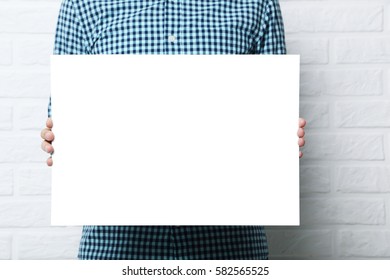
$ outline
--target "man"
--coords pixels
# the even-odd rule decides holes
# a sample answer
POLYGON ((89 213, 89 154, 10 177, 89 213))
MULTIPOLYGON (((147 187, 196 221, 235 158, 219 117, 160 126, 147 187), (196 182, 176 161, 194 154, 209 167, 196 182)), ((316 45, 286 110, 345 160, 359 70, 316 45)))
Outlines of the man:
MULTIPOLYGON (((56 29, 54 54, 207 54, 211 55, 226 54, 286 54, 283 23, 278 0, 250 0, 244 1, 230 0, 156 0, 100 1, 62 0, 56 29)), ((268 259, 267 241, 263 226, 95 226, 85 225, 83 229, 78 256, 79 259, 268 259)), ((51 98, 49 101, 47 127, 41 131, 42 147, 47 153, 53 153, 54 149, 51 143, 54 139, 54 135, 51 131, 53 124, 51 117, 51 98)), ((304 146, 304 133, 305 119, 300 119, 298 133, 298 146, 304 146)), ((46 162, 50 167, 53 163, 51 156, 46 162)))

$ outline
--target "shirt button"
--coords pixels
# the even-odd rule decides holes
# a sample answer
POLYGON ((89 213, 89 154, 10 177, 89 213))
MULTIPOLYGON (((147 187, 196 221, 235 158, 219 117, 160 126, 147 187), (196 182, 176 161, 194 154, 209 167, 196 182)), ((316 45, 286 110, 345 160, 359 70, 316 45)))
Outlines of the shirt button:
POLYGON ((175 37, 174 35, 169 35, 168 38, 169 43, 170 42, 174 42, 176 38, 175 37))

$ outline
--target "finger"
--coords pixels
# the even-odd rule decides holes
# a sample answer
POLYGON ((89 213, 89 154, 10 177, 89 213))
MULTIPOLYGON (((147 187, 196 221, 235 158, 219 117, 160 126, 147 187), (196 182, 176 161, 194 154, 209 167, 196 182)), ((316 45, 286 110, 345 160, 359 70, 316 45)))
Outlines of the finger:
POLYGON ((301 151, 299 151, 299 158, 302 158, 303 156, 303 152, 301 151))
POLYGON ((41 147, 45 152, 50 153, 54 152, 54 148, 53 147, 49 142, 45 141, 43 141, 41 145, 41 147))
POLYGON ((52 117, 48 118, 46 122, 46 126, 51 129, 53 126, 53 122, 51 118, 52 117))
POLYGON ((306 120, 302 118, 299 118, 299 127, 302 128, 306 125, 306 120))
POLYGON ((304 138, 300 138, 299 137, 298 142, 299 147, 303 147, 305 145, 305 141, 304 138))
POLYGON ((53 164, 53 160, 50 156, 47 160, 48 161, 46 161, 48 166, 52 166, 53 164))
POLYGON ((45 134, 49 131, 51 130, 49 128, 45 128, 41 130, 41 138, 44 139, 45 139, 45 134))
POLYGON ((48 153, 49 153, 53 150, 52 146, 49 142, 45 141, 43 141, 41 145, 42 150, 48 153))
POLYGON ((297 136, 301 138, 305 136, 305 132, 303 128, 299 128, 297 134, 297 136))
POLYGON ((54 133, 51 131, 46 131, 46 133, 44 135, 44 139, 49 142, 55 141, 54 140, 54 133))
POLYGON ((46 146, 48 142, 46 141, 42 141, 41 145, 41 149, 46 152, 46 146))

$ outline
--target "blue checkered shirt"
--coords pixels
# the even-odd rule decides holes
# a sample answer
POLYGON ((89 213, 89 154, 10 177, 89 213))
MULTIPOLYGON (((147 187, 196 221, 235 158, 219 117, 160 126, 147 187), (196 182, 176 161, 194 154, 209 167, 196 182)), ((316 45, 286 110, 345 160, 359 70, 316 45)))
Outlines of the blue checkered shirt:
MULTIPOLYGON (((284 30, 282 17, 278 0, 120 0, 63 0, 59 12, 55 35, 54 54, 173 54, 207 54, 211 55, 226 54, 286 54, 284 30)), ((78 255, 78 259, 268 259, 267 239, 263 226, 101 226, 83 225, 78 255)), ((48 116, 51 117, 51 98, 49 98, 48 116)))

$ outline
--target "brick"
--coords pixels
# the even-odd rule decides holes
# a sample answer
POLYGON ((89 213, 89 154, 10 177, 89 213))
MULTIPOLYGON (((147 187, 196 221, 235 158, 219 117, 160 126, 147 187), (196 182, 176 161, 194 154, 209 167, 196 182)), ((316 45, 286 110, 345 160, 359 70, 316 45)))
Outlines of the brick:
POLYGON ((269 244, 270 259, 305 259, 328 258, 332 257, 332 232, 328 230, 306 230, 300 229, 294 230, 283 228, 273 230, 267 229, 267 237, 269 244))
POLYGON ((339 232, 338 239, 337 241, 340 253, 341 256, 347 258, 361 257, 365 258, 369 257, 382 258, 386 258, 390 257, 390 230, 383 230, 379 229, 375 230, 355 230, 343 230, 339 232))
POLYGON ((42 150, 41 147, 42 140, 40 137, 40 132, 36 132, 36 137, 28 136, 6 136, 0 137, 0 162, 42 162, 46 161, 47 153, 42 150))
POLYGON ((50 201, 46 200, 35 201, 25 200, 10 200, 6 201, 0 201, 0 227, 35 227, 50 226, 50 201))
POLYGON ((319 83, 321 82, 319 73, 321 72, 312 70, 308 71, 301 69, 300 72, 300 96, 317 96, 321 94, 322 92, 322 88, 319 83), (312 82, 315 81, 315 83, 312 82))
POLYGON ((315 193, 317 192, 322 193, 329 192, 331 184, 330 175, 330 168, 326 166, 300 166, 300 191, 303 193, 315 193))
MULTIPOLYGON (((45 99, 45 102, 37 103, 32 106, 30 105, 23 105, 25 104, 20 105, 15 115, 19 130, 40 130, 45 127, 46 120, 47 116, 47 104, 45 99)), ((29 103, 32 104, 32 102, 29 103)))
POLYGON ((14 182, 13 177, 13 169, 11 168, 0 167, 0 195, 12 195, 13 193, 14 182))
POLYGON ((10 106, 0 106, 0 130, 11 130, 13 127, 13 108, 10 106))
POLYGON ((348 225, 385 225, 385 202, 381 199, 365 199, 343 198, 306 198, 301 200, 301 225, 327 225, 331 224, 348 225))
POLYGON ((50 94, 50 72, 42 72, 34 71, 36 72, 14 71, 0 71, 0 97, 9 97, 13 98, 20 97, 24 97, 28 98, 33 97, 42 97, 47 98, 50 94))
POLYGON ((343 69, 341 70, 333 70, 309 71, 305 70, 301 71, 301 95, 306 96, 322 95, 343 96, 375 96, 383 94, 383 71, 379 69, 343 69))
POLYGON ((16 63, 23 65, 50 65, 50 56, 53 52, 54 42, 54 36, 49 36, 51 37, 36 39, 32 38, 17 40, 15 42, 15 49, 16 63))
POLYGON ((22 168, 18 170, 17 175, 16 186, 19 190, 19 194, 24 195, 45 195, 51 193, 51 170, 46 167, 38 168, 34 167, 32 168, 22 168))
POLYGON ((304 153, 304 159, 329 160, 384 160, 385 157, 384 152, 383 135, 357 134, 311 134, 307 133, 305 136, 306 143, 302 150, 304 153))
POLYGON ((352 102, 337 102, 335 106, 336 125, 339 127, 390 127, 390 102, 386 101, 372 101, 352 102))
POLYGON ((300 115, 305 117, 303 118, 305 118, 307 122, 307 126, 304 127, 307 128, 324 128, 329 126, 329 111, 327 102, 306 102, 302 101, 301 103, 300 101, 300 115))
POLYGON ((322 2, 324 3, 312 3, 304 5, 299 5, 295 3, 287 5, 283 5, 283 16, 286 32, 322 32, 326 31, 333 32, 362 32, 383 31, 383 8, 381 5, 353 4, 338 4, 322 2))
POLYGON ((381 37, 355 38, 347 38, 339 39, 335 40, 336 62, 339 63, 390 63, 390 36, 383 36, 381 37))
POLYGON ((38 2, 30 3, 24 2, 20 3, 11 1, 7 3, 3 2, 0 2, 0 32, 15 33, 54 33, 59 11, 59 3, 38 2))
POLYGON ((7 260, 11 259, 12 249, 12 239, 11 234, 5 233, 0 233, 0 260, 7 260))
POLYGON ((286 36, 286 45, 288 54, 299 54, 300 56, 301 64, 324 64, 328 63, 328 40, 324 39, 290 39, 286 36))
POLYGON ((353 192, 362 192, 366 193, 383 192, 390 192, 390 168, 383 166, 341 166, 336 169, 336 190, 342 192, 348 193, 353 192))
POLYGON ((0 40, 0 65, 11 65, 13 61, 12 42, 13 41, 6 39, 2 39, 4 40, 0 40))
POLYGON ((53 259, 51 260, 73 259, 77 259, 78 250, 81 234, 81 229, 76 231, 74 229, 70 230, 64 227, 61 231, 48 230, 44 232, 32 233, 26 233, 18 234, 15 239, 18 245, 17 248, 17 258, 30 260, 34 259, 41 260, 53 259))

